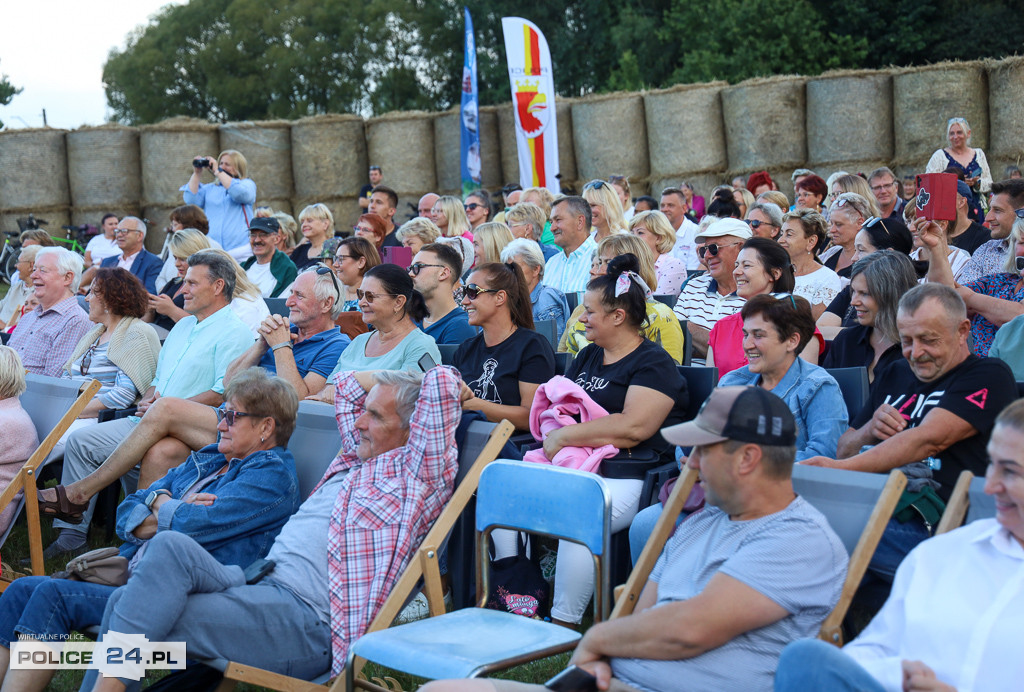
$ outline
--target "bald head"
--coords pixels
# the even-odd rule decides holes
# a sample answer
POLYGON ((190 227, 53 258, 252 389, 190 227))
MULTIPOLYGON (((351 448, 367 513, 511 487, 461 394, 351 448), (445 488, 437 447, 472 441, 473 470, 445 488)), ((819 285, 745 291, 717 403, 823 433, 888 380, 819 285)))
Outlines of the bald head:
POLYGON ((418 217, 430 219, 431 217, 431 211, 434 205, 439 200, 439 195, 430 192, 420 197, 418 204, 418 217))

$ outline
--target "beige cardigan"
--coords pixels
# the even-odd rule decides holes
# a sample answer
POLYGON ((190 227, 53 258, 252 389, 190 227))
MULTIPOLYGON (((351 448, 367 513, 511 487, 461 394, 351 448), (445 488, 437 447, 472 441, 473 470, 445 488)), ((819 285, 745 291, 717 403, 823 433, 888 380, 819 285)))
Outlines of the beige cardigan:
MULTIPOLYGON (((152 384, 156 371, 158 356, 161 347, 158 335, 151 325, 137 318, 131 317, 123 317, 114 330, 109 341, 107 357, 130 378, 140 394, 144 394, 152 384)), ((64 369, 70 373, 71 364, 82 355, 100 336, 105 330, 105 325, 98 324, 78 342, 64 369)))

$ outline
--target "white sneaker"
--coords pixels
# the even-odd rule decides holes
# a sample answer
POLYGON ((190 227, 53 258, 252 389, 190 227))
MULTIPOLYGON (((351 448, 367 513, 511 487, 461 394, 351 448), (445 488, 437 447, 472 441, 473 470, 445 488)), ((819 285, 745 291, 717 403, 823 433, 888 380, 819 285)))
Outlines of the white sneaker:
MULTIPOLYGON (((425 619, 430 616, 429 604, 425 594, 421 591, 402 611, 396 619, 396 624, 403 624, 419 620, 425 619)), ((444 606, 446 611, 450 611, 453 606, 451 592, 450 590, 444 594, 444 606)))

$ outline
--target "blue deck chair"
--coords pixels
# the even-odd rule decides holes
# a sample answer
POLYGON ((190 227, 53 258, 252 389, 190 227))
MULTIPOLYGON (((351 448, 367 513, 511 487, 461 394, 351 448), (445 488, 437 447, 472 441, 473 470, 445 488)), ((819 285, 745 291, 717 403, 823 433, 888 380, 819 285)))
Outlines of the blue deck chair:
POLYGON ((936 536, 959 527, 965 523, 970 523, 979 519, 994 518, 996 514, 995 499, 984 492, 985 477, 975 477, 973 473, 965 470, 960 474, 948 501, 945 510, 935 531, 936 536))

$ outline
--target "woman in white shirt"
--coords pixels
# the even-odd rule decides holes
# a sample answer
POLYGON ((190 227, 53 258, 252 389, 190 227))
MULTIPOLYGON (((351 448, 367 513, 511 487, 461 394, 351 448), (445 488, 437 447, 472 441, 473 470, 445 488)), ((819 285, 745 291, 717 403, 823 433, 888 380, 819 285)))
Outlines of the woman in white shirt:
POLYGON ((817 252, 825 244, 827 236, 827 225, 823 216, 812 209, 800 208, 784 215, 778 242, 789 254, 794 268, 795 278, 794 294, 804 297, 811 305, 813 317, 816 321, 843 287, 840 277, 832 270, 822 265, 817 258, 817 252))

